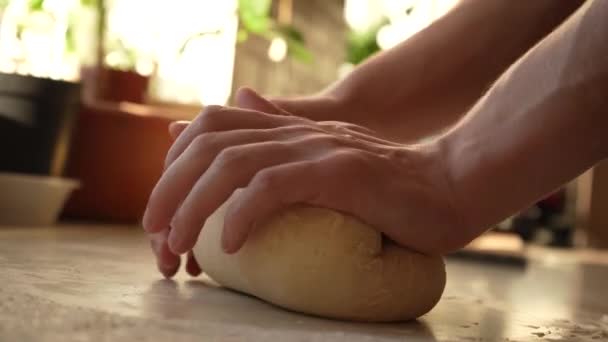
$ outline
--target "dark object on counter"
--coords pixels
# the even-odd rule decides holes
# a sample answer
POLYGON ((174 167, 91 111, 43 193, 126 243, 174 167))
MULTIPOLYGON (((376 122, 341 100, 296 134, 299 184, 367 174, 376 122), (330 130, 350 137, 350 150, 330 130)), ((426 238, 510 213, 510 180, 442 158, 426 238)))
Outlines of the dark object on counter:
POLYGON ((526 242, 539 244, 554 247, 568 248, 573 246, 573 238, 574 228, 573 219, 569 217, 566 208, 566 193, 565 189, 560 189, 519 213, 512 218, 511 224, 508 230, 520 236, 526 242))
POLYGON ((509 253, 494 251, 490 251, 468 250, 464 249, 453 252, 447 255, 448 258, 457 259, 475 262, 501 265, 518 268, 526 268, 529 262, 523 254, 509 253))
POLYGON ((72 131, 79 102, 80 92, 80 85, 76 83, 11 74, 0 74, 0 172, 23 173, 41 175, 60 176, 63 172, 72 131))

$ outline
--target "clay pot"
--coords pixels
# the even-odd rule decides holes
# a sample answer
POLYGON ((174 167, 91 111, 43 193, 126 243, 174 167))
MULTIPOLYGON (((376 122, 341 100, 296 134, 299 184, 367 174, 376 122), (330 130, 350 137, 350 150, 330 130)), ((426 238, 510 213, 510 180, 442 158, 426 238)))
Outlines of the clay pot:
POLYGON ((101 68, 99 71, 99 99, 104 101, 117 102, 145 103, 149 82, 149 77, 141 75, 131 71, 127 71, 105 68, 101 68))
POLYGON ((92 220, 100 220, 117 222, 136 222, 140 220, 152 189, 162 172, 165 156, 171 144, 167 129, 171 119, 154 116, 131 113, 120 109, 119 105, 109 105, 102 107, 82 106, 67 166, 67 175, 81 181, 82 187, 72 195, 64 212, 64 217, 92 220))

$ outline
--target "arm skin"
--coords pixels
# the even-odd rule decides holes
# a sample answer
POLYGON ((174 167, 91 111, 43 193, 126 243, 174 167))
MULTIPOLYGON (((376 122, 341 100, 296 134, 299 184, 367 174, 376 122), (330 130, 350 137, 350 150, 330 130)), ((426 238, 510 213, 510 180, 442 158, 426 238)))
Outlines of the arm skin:
POLYGON ((458 210, 462 213, 465 224, 475 235, 577 176, 608 155, 608 1, 597 0, 588 2, 559 28, 513 65, 455 128, 440 139, 447 156, 446 160, 458 210))
POLYGON ((371 128, 380 135, 391 140, 404 142, 416 140, 453 124, 478 100, 496 78, 531 47, 548 34, 581 5, 581 1, 536 0, 532 1, 490 0, 468 0, 459 4, 451 11, 428 27, 391 50, 380 53, 359 66, 350 74, 319 95, 299 98, 273 99, 275 104, 292 113, 319 121, 335 120, 350 122, 371 128))
MULTIPOLYGON (((242 197, 229 208, 222 237, 223 246, 229 254, 238 251, 258 222, 262 222, 277 211, 296 203, 308 203, 349 213, 368 223, 401 245, 427 254, 442 254, 463 246, 491 226, 578 175, 608 155, 606 132, 608 125, 608 43, 608 0, 590 0, 554 32, 545 38, 508 69, 456 126, 438 138, 416 145, 403 145, 380 139, 356 127, 318 122, 284 113, 261 98, 254 100, 268 111, 222 107, 209 107, 190 124, 182 124, 182 130, 167 157, 166 170, 152 193, 143 222, 146 231, 154 238, 161 271, 167 276, 174 275, 179 265, 179 254, 187 252, 194 246, 203 223, 237 188, 243 188, 242 197)), ((250 99, 256 97, 245 92, 239 95, 250 99)))

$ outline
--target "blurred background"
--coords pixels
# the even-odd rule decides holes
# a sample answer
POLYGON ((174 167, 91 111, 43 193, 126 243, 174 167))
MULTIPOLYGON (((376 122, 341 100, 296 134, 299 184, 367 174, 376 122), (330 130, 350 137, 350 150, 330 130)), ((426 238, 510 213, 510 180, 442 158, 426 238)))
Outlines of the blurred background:
MULTIPOLYGON (((29 188, 34 197, 13 179, 4 184, 4 193, 11 197, 0 206, 0 215, 19 211, 27 202, 29 213, 36 204, 42 213, 49 203, 33 200, 47 194, 62 204, 54 207, 62 219, 135 223, 140 219, 149 193, 160 174, 165 154, 170 145, 166 127, 172 120, 190 120, 207 104, 229 104, 236 88, 247 85, 266 95, 299 95, 317 92, 345 75, 364 60, 409 38, 455 6, 456 0, 80 0, 2 0, 0 6, 0 174, 38 176, 29 188), (60 191, 47 185, 50 179, 76 180, 75 190, 60 191)), ((606 167, 598 167, 534 206, 502 223, 495 231, 517 239, 500 245, 520 246, 526 242, 567 248, 580 244, 608 245, 608 237, 599 228, 608 221, 607 214, 596 204, 608 199, 606 167)))
POLYGON ((282 94, 300 94, 318 91, 379 50, 387 49, 408 38, 450 9, 457 0, 332 0, 328 1, 266 0, 228 0, 219 2, 210 0, 147 1, 140 0, 5 0, 0 3, 2 10, 0 49, 0 72, 71 81, 83 81, 87 75, 83 68, 99 66, 110 71, 109 82, 115 77, 132 84, 129 95, 107 90, 101 94, 112 100, 194 106, 209 104, 226 104, 235 86, 247 84, 265 93, 282 94))

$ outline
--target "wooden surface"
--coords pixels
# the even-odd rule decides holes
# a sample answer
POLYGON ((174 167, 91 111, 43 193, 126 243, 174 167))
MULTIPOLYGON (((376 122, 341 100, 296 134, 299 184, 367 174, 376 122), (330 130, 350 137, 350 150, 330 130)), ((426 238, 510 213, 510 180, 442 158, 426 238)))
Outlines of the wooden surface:
POLYGON ((448 258, 448 284, 441 301, 433 311, 416 322, 380 325, 348 323, 321 319, 284 311, 255 299, 218 288, 201 279, 192 279, 182 273, 174 281, 162 280, 156 270, 146 241, 140 229, 133 227, 68 225, 55 228, 0 228, 0 341, 297 341, 604 341, 608 341, 608 271, 605 254, 586 254, 537 250, 528 254, 533 259, 525 263, 493 262, 448 258))

